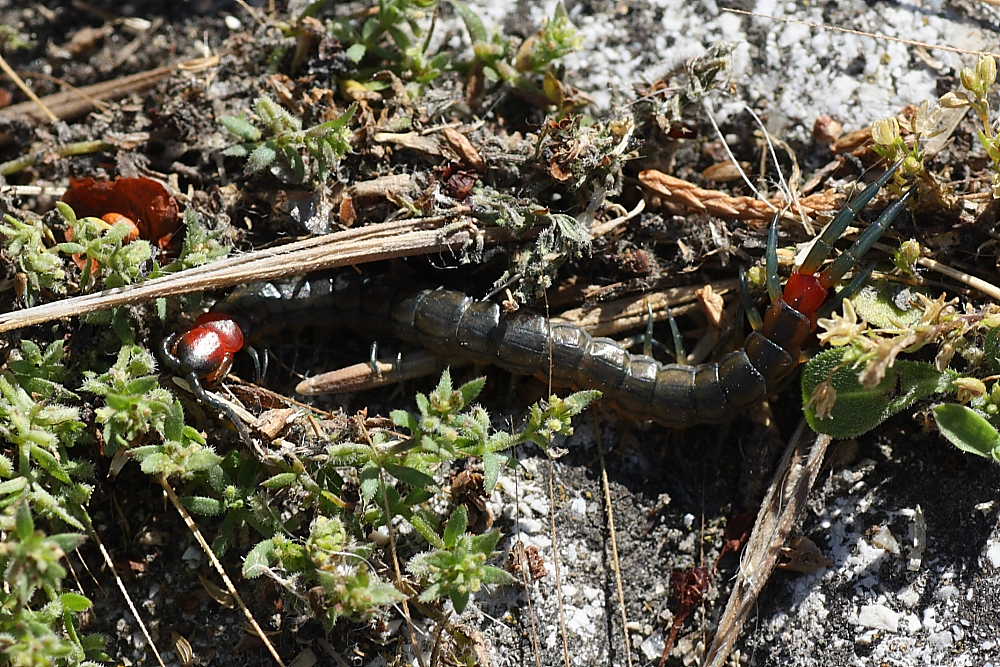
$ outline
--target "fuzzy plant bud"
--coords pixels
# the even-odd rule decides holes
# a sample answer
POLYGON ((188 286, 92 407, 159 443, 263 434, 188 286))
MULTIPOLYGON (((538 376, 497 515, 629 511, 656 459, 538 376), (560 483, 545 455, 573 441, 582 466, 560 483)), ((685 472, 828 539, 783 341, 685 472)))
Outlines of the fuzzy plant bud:
POLYGON ((963 86, 964 87, 971 92, 977 92, 980 88, 980 83, 979 78, 974 70, 970 68, 962 68, 960 72, 960 79, 963 86))
POLYGON ((913 239, 910 239, 901 244, 894 257, 894 262, 897 267, 906 273, 911 275, 915 274, 916 261, 921 257, 921 248, 919 242, 913 239))
POLYGON ((897 141, 900 137, 900 130, 897 118, 890 117, 876 121, 872 124, 871 131, 873 139, 877 144, 886 146, 891 145, 897 141))
POLYGON ((984 92, 995 83, 997 75, 997 67, 995 59, 990 55, 986 55, 981 58, 977 64, 976 70, 976 74, 980 84, 984 92))
POLYGON ((962 403, 966 403, 977 397, 984 396, 987 392, 985 384, 980 379, 969 377, 961 377, 953 381, 953 386, 958 389, 957 396, 957 400, 962 403))

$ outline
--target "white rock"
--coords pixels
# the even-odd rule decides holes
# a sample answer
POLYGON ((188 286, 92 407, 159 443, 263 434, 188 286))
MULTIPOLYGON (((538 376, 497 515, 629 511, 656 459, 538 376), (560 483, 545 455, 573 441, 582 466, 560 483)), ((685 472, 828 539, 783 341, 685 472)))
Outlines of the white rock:
POLYGON ((880 604, 862 606, 857 616, 857 624, 866 627, 887 630, 895 633, 898 629, 900 614, 885 606, 880 604))
POLYGON ((993 568, 1000 568, 1000 541, 995 541, 991 540, 987 542, 985 554, 988 561, 993 568))
POLYGON ((906 608, 914 608, 919 601, 919 593, 911 586, 907 586, 898 593, 896 597, 906 608))
POLYGON ((227 28, 231 31, 235 31, 241 29, 242 25, 241 21, 237 17, 230 15, 226 15, 224 18, 224 22, 227 28))

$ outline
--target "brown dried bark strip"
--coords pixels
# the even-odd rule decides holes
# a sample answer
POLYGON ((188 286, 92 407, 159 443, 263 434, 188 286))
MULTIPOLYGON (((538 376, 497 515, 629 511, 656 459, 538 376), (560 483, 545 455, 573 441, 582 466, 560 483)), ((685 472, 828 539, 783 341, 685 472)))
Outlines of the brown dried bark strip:
MULTIPOLYGON (((659 201, 661 205, 676 213, 703 212, 725 218, 745 220, 770 220, 776 212, 786 207, 787 203, 783 198, 772 199, 769 203, 752 197, 731 195, 723 191, 702 188, 693 183, 664 173, 653 168, 640 172, 639 180, 659 201)), ((844 196, 831 190, 798 199, 798 205, 805 214, 831 213, 840 209, 844 202, 844 196)))

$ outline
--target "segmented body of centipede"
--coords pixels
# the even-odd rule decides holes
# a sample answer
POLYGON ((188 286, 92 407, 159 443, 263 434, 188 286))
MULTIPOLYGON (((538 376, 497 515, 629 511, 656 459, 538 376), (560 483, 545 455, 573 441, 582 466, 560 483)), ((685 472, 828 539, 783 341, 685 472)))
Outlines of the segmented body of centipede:
POLYGON ((768 289, 772 301, 758 330, 750 333, 742 347, 715 361, 698 365, 664 364, 648 356, 631 354, 614 340, 591 336, 580 326, 521 311, 504 315, 499 305, 447 289, 404 289, 369 280, 318 278, 251 285, 236 291, 180 338, 170 337, 162 347, 165 360, 196 384, 198 378, 215 379, 227 371, 234 355, 244 344, 243 334, 296 319, 327 319, 368 336, 388 335, 418 343, 443 358, 495 364, 514 373, 550 377, 554 384, 598 389, 623 410, 674 428, 721 421, 759 401, 797 367, 802 346, 814 329, 817 313, 827 300, 827 291, 842 278, 903 209, 911 191, 894 203, 834 262, 818 273, 834 242, 858 212, 892 176, 898 163, 847 205, 816 241, 809 255, 781 291, 776 268, 777 225, 773 223, 768 241, 768 289))
POLYGON ((447 289, 406 290, 350 279, 323 278, 256 284, 236 291, 216 309, 230 314, 250 333, 271 322, 321 316, 368 337, 386 335, 417 343, 445 359, 492 364, 514 373, 550 377, 555 385, 597 389, 625 411, 676 428, 717 421, 756 402, 796 367, 800 346, 813 327, 809 318, 784 303, 769 312, 762 330, 750 334, 743 348, 728 354, 718 361, 697 365, 663 364, 648 356, 632 354, 610 338, 593 337, 580 326, 521 311, 505 315, 499 305, 447 289))

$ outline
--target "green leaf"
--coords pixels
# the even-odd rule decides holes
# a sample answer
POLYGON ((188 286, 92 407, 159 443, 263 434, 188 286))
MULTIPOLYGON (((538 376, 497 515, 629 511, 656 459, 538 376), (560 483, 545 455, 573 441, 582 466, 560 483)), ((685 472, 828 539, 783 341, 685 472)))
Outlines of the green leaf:
POLYGON ((34 532, 34 522, 27 501, 18 504, 15 521, 15 533, 20 541, 24 541, 31 537, 34 532))
POLYGON ((583 391, 575 392, 564 399, 565 403, 569 405, 572 415, 578 415, 592 403, 602 397, 602 392, 595 390, 585 390, 583 391))
POLYGON ((480 377, 462 385, 459 389, 463 402, 463 406, 469 406, 479 396, 485 385, 486 381, 486 377, 480 377))
POLYGON ((360 487, 362 498, 367 502, 371 502, 375 496, 379 486, 379 470, 375 465, 367 464, 361 470, 359 475, 360 479, 360 487))
POLYGON ((247 173, 253 173, 266 168, 274 162, 277 154, 274 148, 266 144, 261 144, 254 149, 247 158, 246 169, 247 173))
POLYGON ((913 294, 918 291, 926 295, 927 291, 915 289, 911 286, 885 280, 871 280, 851 299, 858 315, 872 326, 883 328, 906 328, 918 323, 923 315, 923 310, 914 304, 913 294))
POLYGON ((464 610, 469 602, 470 596, 470 592, 454 592, 449 596, 454 606, 456 613, 461 614, 464 610))
POLYGON ((934 416, 941 434, 956 447, 964 451, 988 458, 996 458, 1000 444, 1000 432, 984 417, 973 409, 957 404, 944 404, 933 407, 934 416))
POLYGON ((86 541, 86 536, 78 533, 60 533, 47 536, 48 540, 55 543, 65 553, 70 553, 74 551, 86 541))
POLYGON ((246 556, 242 570, 244 578, 251 579, 261 575, 268 568, 274 563, 276 559, 275 549, 272 539, 266 539, 255 545, 246 556))
POLYGON ((482 581, 487 584, 502 585, 512 585, 516 580, 512 575, 503 569, 492 566, 483 566, 481 575, 482 581))
POLYGON ((348 59, 355 63, 359 63, 364 56, 366 51, 365 45, 361 43, 356 43, 348 48, 345 53, 348 59))
POLYGON ((492 493, 496 486, 500 474, 508 460, 508 457, 494 452, 488 452, 483 455, 484 483, 484 488, 487 494, 492 493))
POLYGON ((957 374, 949 369, 942 374, 929 363, 910 361, 897 361, 893 367, 888 369, 882 382, 870 389, 862 386, 858 380, 858 369, 842 363, 848 348, 834 348, 821 353, 807 363, 802 374, 802 393, 807 421, 814 431, 838 438, 856 437, 876 427, 888 418, 913 405, 916 401, 947 390, 949 383, 957 374), (810 401, 817 387, 828 380, 836 391, 836 401, 829 418, 820 419, 810 401))
POLYGON ((67 484, 71 483, 71 479, 62 467, 57 459, 47 450, 37 445, 32 444, 31 449, 32 458, 53 477, 61 482, 67 484))
POLYGON ((382 467, 390 474, 397 479, 410 485, 416 487, 426 487, 434 484, 434 478, 412 467, 387 463, 382 467))
POLYGON ((356 465, 362 464, 370 460, 372 455, 372 451, 370 446, 358 443, 344 443, 331 446, 327 448, 327 453, 331 464, 335 466, 356 465))
POLYGON ((232 134, 242 139, 249 141, 258 141, 261 137, 261 132, 244 117, 240 116, 225 116, 220 119, 220 123, 232 134))
POLYGON ((269 489, 278 489, 288 487, 295 483, 298 477, 297 473, 291 472, 286 472, 284 473, 279 473, 262 482, 261 485, 269 489))
POLYGON ((221 513, 224 508, 222 501, 214 498, 202 496, 186 496, 181 499, 184 506, 193 513, 205 516, 215 516, 221 513))
POLYGON ((489 35, 482 21, 478 15, 463 2, 456 0, 451 0, 451 2, 462 19, 470 36, 473 45, 482 43, 483 44, 489 42, 489 35))
POLYGON ((408 520, 417 532, 430 544, 436 548, 441 549, 445 548, 445 544, 441 538, 430 524, 422 517, 415 513, 408 520))
POLYGON ((452 513, 446 525, 443 536, 443 541, 448 548, 453 548, 457 543, 460 536, 465 533, 468 526, 468 511, 465 505, 459 505, 452 513))
POLYGON ((93 605, 92 601, 88 598, 80 594, 71 592, 67 592, 60 595, 60 600, 64 608, 71 612, 82 612, 87 610, 93 605))

